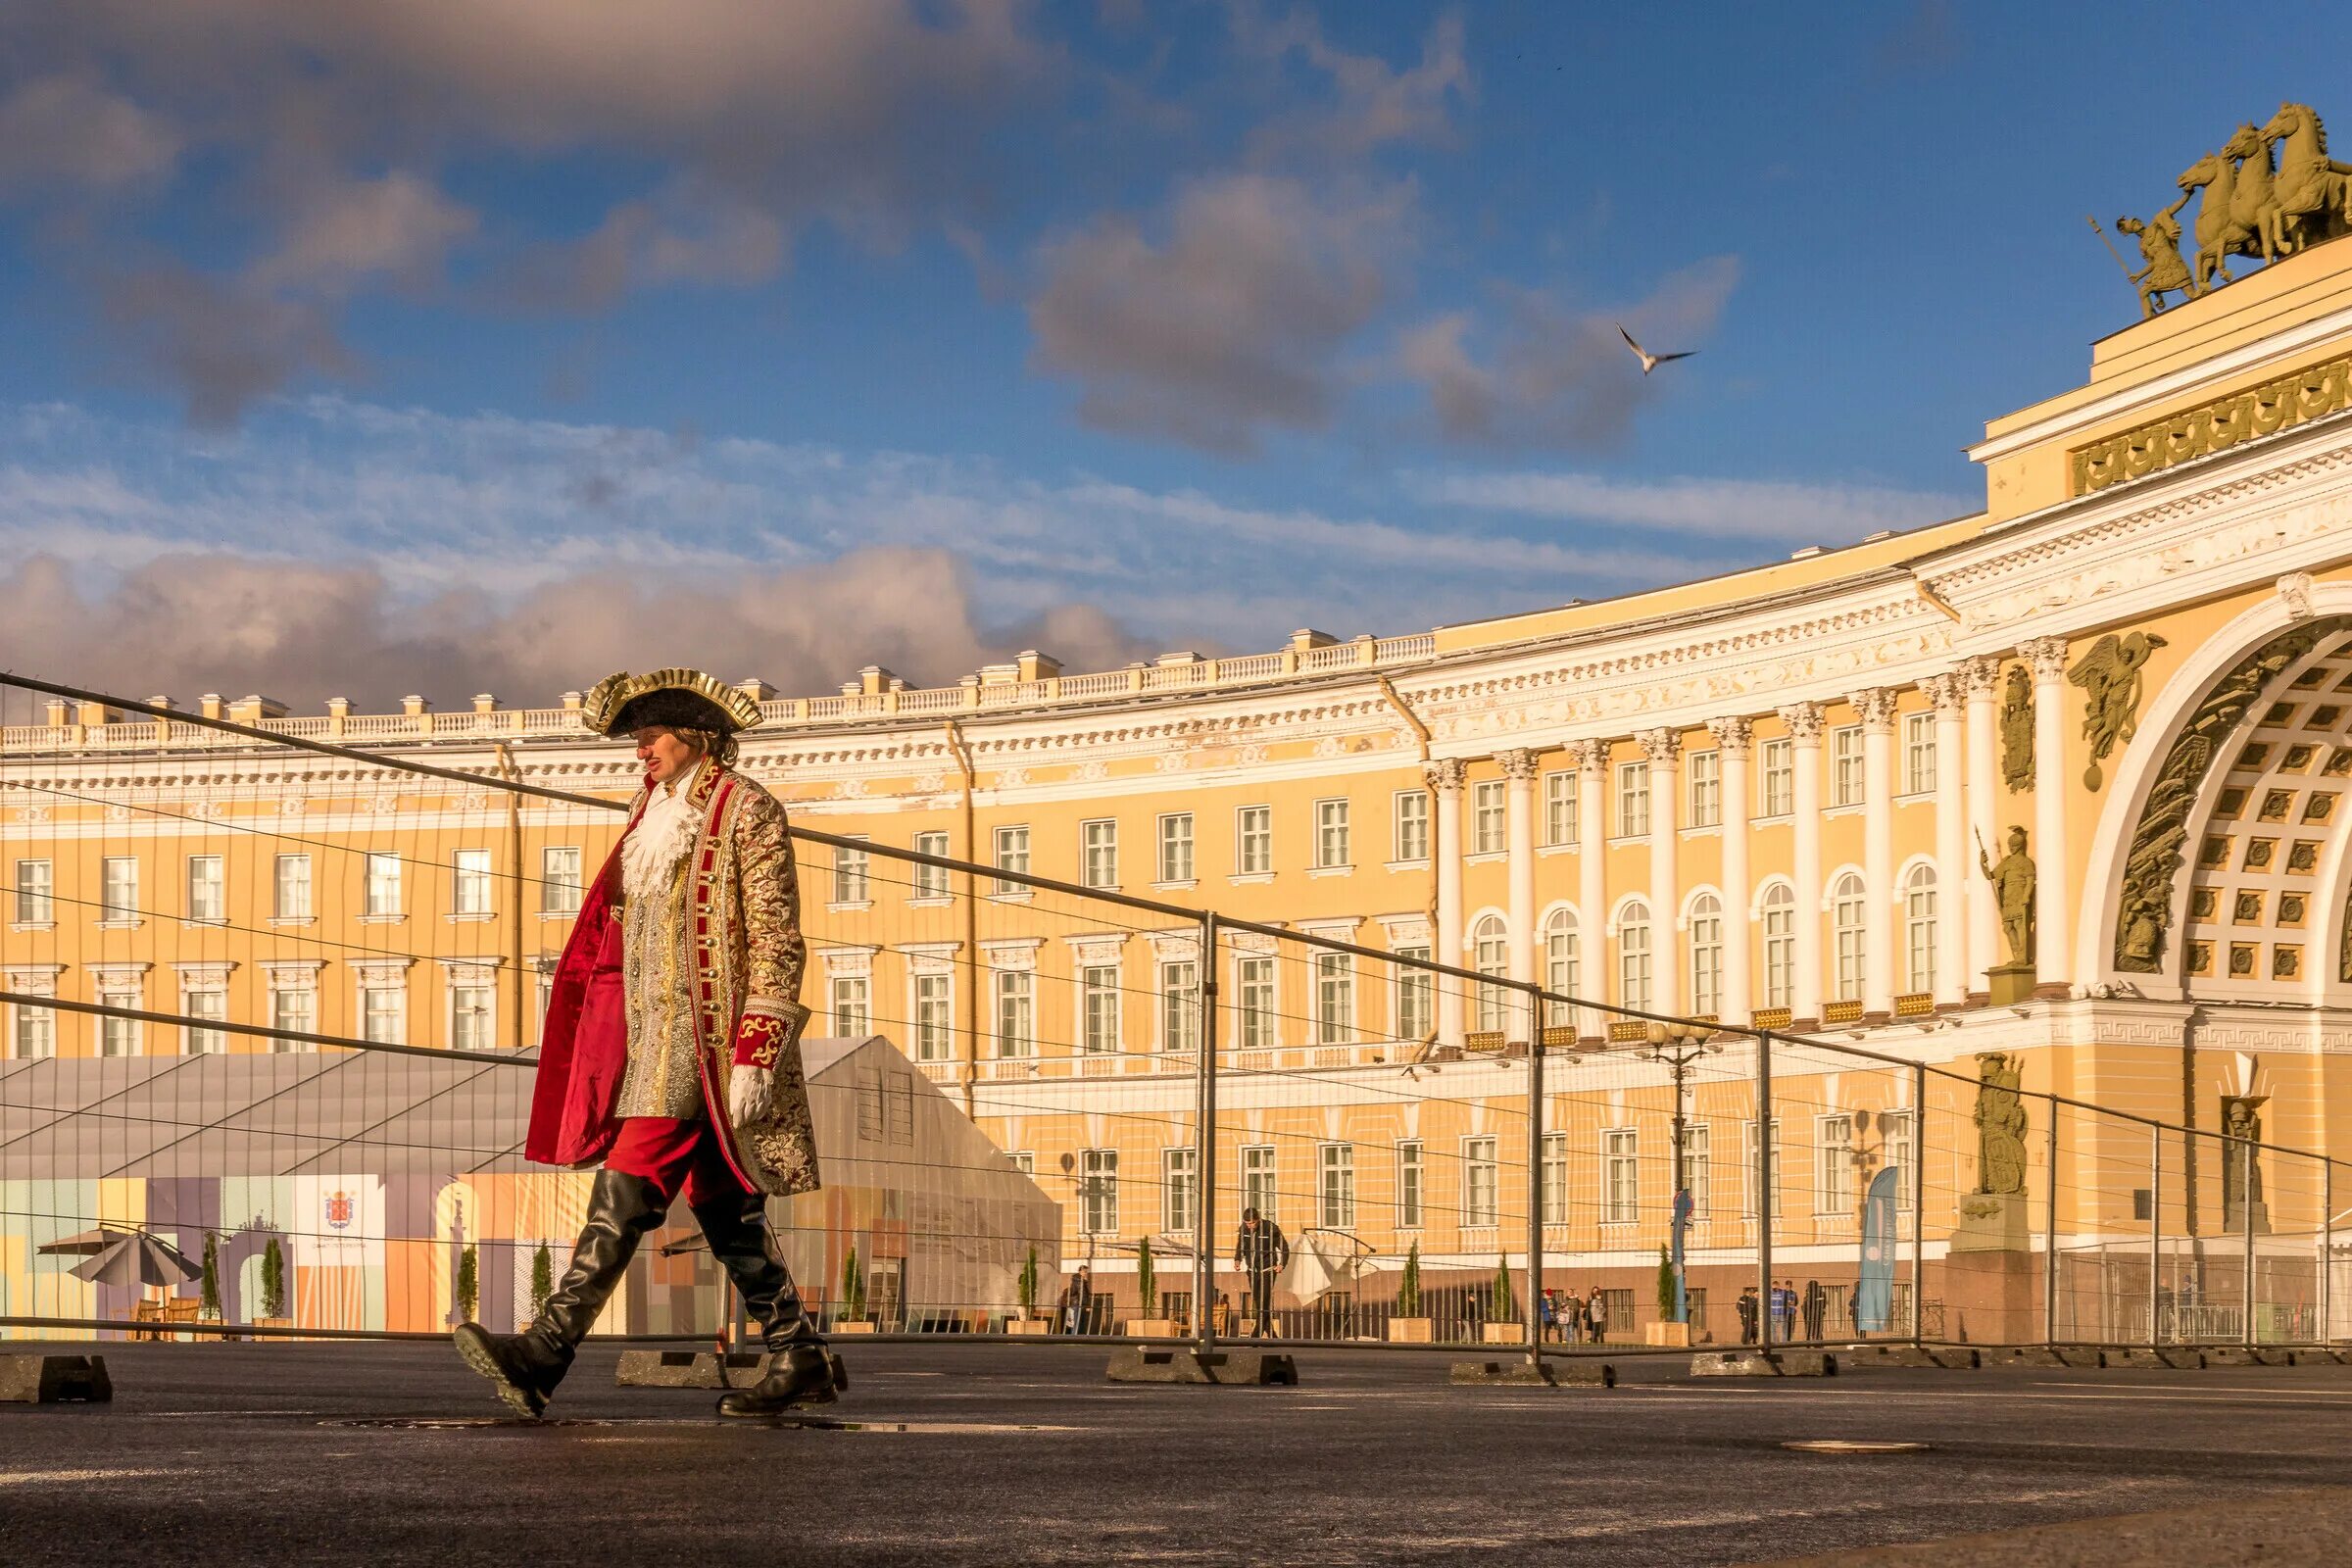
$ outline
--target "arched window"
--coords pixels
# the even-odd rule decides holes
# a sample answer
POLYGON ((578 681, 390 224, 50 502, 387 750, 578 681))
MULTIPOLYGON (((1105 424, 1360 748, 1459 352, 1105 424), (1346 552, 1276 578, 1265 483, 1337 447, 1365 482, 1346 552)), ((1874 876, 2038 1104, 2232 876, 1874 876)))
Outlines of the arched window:
POLYGON ((1773 884, 1761 899, 1766 1007, 1793 1006, 1793 979, 1795 963, 1794 924, 1794 895, 1788 884, 1782 882, 1773 884))
POLYGON ((1619 1004, 1629 1008, 1647 1009, 1651 1000, 1651 935, 1649 910, 1644 903, 1637 899, 1624 906, 1618 921, 1619 984, 1619 1004))
POLYGON ((1850 871, 1839 877, 1832 892, 1835 940, 1836 980, 1835 1000, 1852 1001, 1861 999, 1864 983, 1868 901, 1861 876, 1850 871))
MULTIPOLYGON (((1473 967, 1479 974, 1500 980, 1508 974, 1508 947, 1504 923, 1498 916, 1489 915, 1478 922, 1473 932, 1473 967)), ((1477 989, 1475 1029, 1484 1032, 1501 1031, 1505 1026, 1507 993, 1500 984, 1481 984, 1477 989)))
POLYGON ((1689 933, 1690 990, 1691 1011, 1698 1015, 1719 1015, 1722 1009, 1723 950, 1723 927, 1720 900, 1714 895, 1708 892, 1695 897, 1690 906, 1689 933))
MULTIPOLYGON (((1554 998, 1577 995, 1581 985, 1580 935, 1575 911, 1560 907, 1546 920, 1544 932, 1544 949, 1545 956, 1545 988, 1554 998)), ((1546 1025, 1565 1026, 1571 1022, 1571 1006, 1557 1000, 1546 1000, 1546 1025)))
POLYGON ((1936 966, 1937 881, 1935 867, 1923 862, 1914 868, 1905 881, 1906 992, 1931 994, 1936 988, 1936 966))

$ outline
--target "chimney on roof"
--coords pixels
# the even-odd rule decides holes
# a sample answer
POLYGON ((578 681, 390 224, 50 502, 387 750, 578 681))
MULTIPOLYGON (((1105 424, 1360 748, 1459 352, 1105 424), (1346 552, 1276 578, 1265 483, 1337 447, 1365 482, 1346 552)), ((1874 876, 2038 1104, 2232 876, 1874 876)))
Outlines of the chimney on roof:
POLYGON ((1016 657, 1018 679, 1025 681, 1059 678, 1063 670, 1062 662, 1057 659, 1035 650, 1023 650, 1016 657))
POLYGON ((1292 650, 1302 653, 1311 649, 1334 645, 1340 640, 1331 634, 1310 628, 1300 628, 1293 632, 1290 639, 1292 650))
POLYGON ((478 713, 491 713, 499 710, 499 703, 493 694, 481 693, 474 696, 472 700, 474 711, 478 713))
POLYGON ((845 688, 845 695, 879 695, 887 691, 903 689, 903 684, 895 674, 880 665, 867 665, 860 670, 858 684, 854 687, 845 688))

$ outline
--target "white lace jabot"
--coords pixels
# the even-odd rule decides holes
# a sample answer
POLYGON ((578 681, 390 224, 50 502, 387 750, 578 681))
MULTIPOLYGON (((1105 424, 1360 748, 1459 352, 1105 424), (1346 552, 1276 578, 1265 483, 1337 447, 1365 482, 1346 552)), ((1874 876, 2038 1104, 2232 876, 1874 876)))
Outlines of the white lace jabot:
POLYGON ((689 802, 691 788, 704 762, 700 762, 666 789, 656 786, 652 800, 622 845, 623 890, 631 900, 662 895, 678 861, 689 853, 701 817, 689 802))

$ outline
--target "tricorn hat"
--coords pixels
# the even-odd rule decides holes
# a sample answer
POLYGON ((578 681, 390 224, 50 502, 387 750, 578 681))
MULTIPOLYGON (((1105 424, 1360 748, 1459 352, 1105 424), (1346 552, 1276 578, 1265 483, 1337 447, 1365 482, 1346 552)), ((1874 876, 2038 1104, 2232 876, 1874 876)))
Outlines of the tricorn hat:
POLYGON ((622 670, 601 680, 585 696, 582 718, 590 729, 610 737, 650 725, 704 729, 729 734, 759 726, 764 716, 757 699, 704 672, 671 666, 636 676, 622 670))

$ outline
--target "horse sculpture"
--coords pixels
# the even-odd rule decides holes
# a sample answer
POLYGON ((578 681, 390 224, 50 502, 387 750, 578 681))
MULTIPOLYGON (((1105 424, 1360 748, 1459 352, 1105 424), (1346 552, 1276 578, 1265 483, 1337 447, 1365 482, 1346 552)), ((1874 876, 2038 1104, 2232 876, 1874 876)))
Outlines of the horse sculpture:
POLYGON ((2197 245, 2193 266, 2195 292, 2204 292, 2217 272, 2224 282, 2235 281, 2226 263, 2231 254, 2259 255, 2255 226, 2239 222, 2232 215, 2236 168, 2224 153, 2210 153, 2178 176, 2177 184, 2184 191, 2203 187, 2194 228, 2197 245))
POLYGON ((2310 106, 2282 102, 2278 114, 2257 133, 2265 143, 2281 142, 2274 188, 2272 224, 2278 231, 2279 255, 2342 232, 2352 224, 2352 168, 2328 158, 2325 125, 2310 106))
POLYGON ((2221 156, 2233 162, 2235 169, 2230 201, 2230 227, 2252 231, 2254 250, 2266 264, 2288 250, 2283 242, 2281 215, 2276 199, 2270 142, 2250 123, 2243 123, 2223 147, 2221 156))

